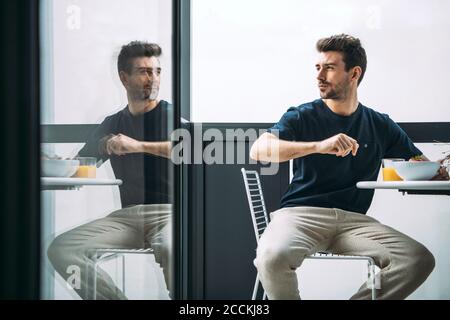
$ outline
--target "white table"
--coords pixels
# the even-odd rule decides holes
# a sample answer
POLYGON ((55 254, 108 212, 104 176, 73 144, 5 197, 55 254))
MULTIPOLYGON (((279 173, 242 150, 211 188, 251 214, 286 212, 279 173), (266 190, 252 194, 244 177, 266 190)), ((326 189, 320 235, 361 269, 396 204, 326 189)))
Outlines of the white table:
POLYGON ((362 189, 395 189, 403 193, 414 194, 442 195, 450 195, 450 181, 362 181, 357 183, 357 188, 362 189))
POLYGON ((84 186, 108 186, 121 185, 123 180, 117 179, 109 179, 87 178, 70 178, 48 177, 41 177, 41 190, 76 190, 84 186))

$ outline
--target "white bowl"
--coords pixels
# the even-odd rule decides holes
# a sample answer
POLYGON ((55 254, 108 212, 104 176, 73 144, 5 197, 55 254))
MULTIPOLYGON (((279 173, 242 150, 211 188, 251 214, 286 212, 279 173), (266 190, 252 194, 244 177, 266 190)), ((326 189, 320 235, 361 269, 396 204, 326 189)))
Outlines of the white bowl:
POLYGON ((47 160, 42 160, 41 173, 43 177, 70 177, 75 174, 79 166, 79 160, 68 160, 52 159, 47 160))
POLYGON ((406 161, 404 162, 393 162, 393 165, 397 173, 403 180, 408 181, 415 180, 413 181, 422 180, 429 180, 439 173, 438 172, 440 167, 440 163, 431 161, 406 161))

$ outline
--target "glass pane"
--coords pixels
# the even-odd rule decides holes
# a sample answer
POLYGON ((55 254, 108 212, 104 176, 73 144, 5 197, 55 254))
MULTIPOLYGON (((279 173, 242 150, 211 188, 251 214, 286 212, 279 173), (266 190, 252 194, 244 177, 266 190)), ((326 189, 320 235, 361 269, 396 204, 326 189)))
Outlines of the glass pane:
POLYGON ((43 299, 169 299, 173 296, 172 220, 173 166, 169 159, 170 147, 169 139, 174 121, 172 101, 172 2, 165 0, 46 0, 40 2, 41 39, 42 159, 42 285, 41 294, 43 299))
POLYGON ((438 68, 429 68, 429 61, 447 61, 447 52, 450 47, 449 24, 450 1, 426 0, 411 1, 333 0, 307 1, 303 0, 192 0, 192 122, 275 122, 289 107, 318 98, 314 65, 317 58, 315 44, 318 39, 341 33, 351 34, 361 39, 368 55, 367 73, 360 87, 360 93, 366 105, 376 106, 378 111, 389 114, 393 119, 404 122, 443 121, 443 115, 449 115, 448 98, 434 93, 446 91, 448 64, 438 68), (418 75, 406 81, 393 81, 391 85, 386 85, 386 75, 394 72, 398 75, 411 73, 411 64, 418 75), (226 89, 230 99, 216 99, 224 94, 226 89), (433 89, 429 89, 429 79, 433 79, 433 89), (385 50, 401 46, 401 50, 385 50))

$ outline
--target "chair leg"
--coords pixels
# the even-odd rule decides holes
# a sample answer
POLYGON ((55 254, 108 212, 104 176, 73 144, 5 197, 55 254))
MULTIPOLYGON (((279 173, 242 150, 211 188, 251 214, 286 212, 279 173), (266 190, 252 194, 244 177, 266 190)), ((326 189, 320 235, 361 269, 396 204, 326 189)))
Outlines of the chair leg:
POLYGON ((371 298, 372 300, 376 300, 376 285, 375 266, 373 262, 374 261, 368 260, 368 276, 370 284, 369 283, 371 290, 371 298))
POLYGON ((97 286, 97 270, 98 264, 97 259, 94 263, 93 272, 92 279, 93 277, 93 282, 92 286, 93 290, 92 292, 93 296, 93 300, 96 300, 97 286))
POLYGON ((86 285, 84 289, 86 299, 89 300, 94 300, 95 296, 92 294, 93 292, 92 288, 94 288, 95 277, 95 273, 94 271, 96 267, 97 261, 97 256, 95 252, 92 255, 92 262, 94 263, 90 264, 91 260, 87 260, 85 265, 86 271, 84 277, 85 277, 86 285))
POLYGON ((256 298, 259 286, 259 274, 257 274, 255 282, 252 296, 252 300, 256 300, 256 298))
POLYGON ((126 285, 125 278, 125 254, 124 254, 121 256, 122 260, 122 291, 125 296, 126 294, 126 290, 125 283, 126 285))

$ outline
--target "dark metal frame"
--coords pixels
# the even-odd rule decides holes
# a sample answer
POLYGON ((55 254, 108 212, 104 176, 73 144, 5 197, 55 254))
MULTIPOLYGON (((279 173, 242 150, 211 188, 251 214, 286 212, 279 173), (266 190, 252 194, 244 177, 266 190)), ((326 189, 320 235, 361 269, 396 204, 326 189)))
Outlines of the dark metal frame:
MULTIPOLYGON (((187 265, 187 243, 186 239, 187 235, 186 218, 187 220, 186 200, 184 196, 182 187, 185 182, 186 175, 182 166, 175 166, 174 175, 174 187, 173 191, 174 195, 174 245, 173 249, 174 259, 174 286, 173 290, 175 299, 185 299, 187 296, 187 277, 186 273, 187 265)), ((173 19, 172 17, 173 27, 173 94, 174 116, 174 128, 181 128, 182 105, 186 105, 185 100, 186 91, 189 95, 190 89, 186 89, 186 79, 189 79, 189 69, 186 69, 186 53, 184 46, 186 45, 185 40, 183 36, 190 32, 190 28, 186 26, 186 2, 189 9, 190 2, 181 0, 173 0, 172 5, 173 19)), ((189 113, 189 99, 187 103, 189 113)))
MULTIPOLYGON (((205 251, 204 244, 204 227, 205 223, 204 208, 204 187, 205 183, 204 176, 204 163, 200 164, 192 164, 187 168, 188 176, 188 183, 183 192, 188 200, 187 212, 189 213, 189 218, 186 226, 188 229, 188 238, 187 236, 189 259, 187 262, 188 292, 187 299, 203 299, 205 290, 204 285, 204 271, 205 267, 204 260, 205 251)), ((193 134, 195 125, 191 123, 188 130, 193 134)), ((194 146, 192 143, 191 148, 191 155, 194 155, 194 146)))
POLYGON ((450 122, 403 122, 399 124, 401 128, 406 132, 413 142, 418 143, 450 142, 450 122))
POLYGON ((2 115, 0 119, 0 132, 3 139, 0 158, 0 165, 4 170, 0 182, 2 186, 0 196, 0 251, 2 255, 2 262, 0 266, 0 299, 39 299, 40 289, 40 190, 40 155, 39 105, 40 101, 39 78, 39 15, 38 0, 18 0, 16 1, 3 1, 0 5, 0 40, 3 45, 0 54, 1 71, 4 77, 0 83, 0 94, 2 98, 2 115))
POLYGON ((415 195, 445 195, 450 196, 450 190, 407 190, 399 189, 398 191, 404 194, 415 195))

